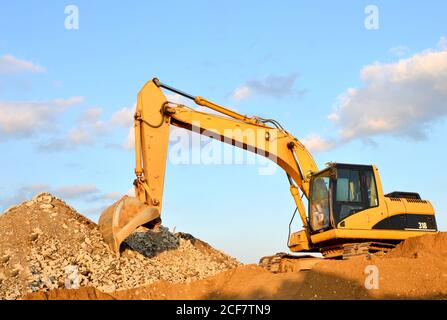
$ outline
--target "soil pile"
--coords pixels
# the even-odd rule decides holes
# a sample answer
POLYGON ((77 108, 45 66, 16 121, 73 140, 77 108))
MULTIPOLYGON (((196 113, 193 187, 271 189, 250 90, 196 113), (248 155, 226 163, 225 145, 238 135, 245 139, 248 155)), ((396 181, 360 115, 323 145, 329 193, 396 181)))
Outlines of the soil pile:
POLYGON ((159 232, 154 232, 141 227, 126 240, 124 252, 120 258, 115 257, 104 242, 96 224, 78 213, 64 202, 47 193, 37 194, 32 200, 11 208, 0 216, 0 299, 17 299, 28 293, 63 288, 93 287, 105 293, 142 286, 161 280, 169 282, 187 282, 205 278, 238 266, 239 262, 190 235, 181 233, 173 234, 166 228, 161 227, 159 232))
POLYGON ((279 274, 273 274, 255 265, 245 265, 220 273, 215 276, 188 284, 172 284, 161 282, 135 289, 116 292, 111 295, 118 299, 447 299, 447 232, 407 239, 390 253, 386 255, 375 255, 354 257, 348 260, 324 260, 315 265, 310 271, 279 274))
POLYGON ((442 233, 437 233, 431 236, 416 237, 408 239, 400 244, 391 252, 386 256, 391 257, 419 258, 424 258, 428 259, 433 258, 438 258, 447 259, 447 233, 440 232, 442 233))
POLYGON ((447 233, 435 233, 406 240, 389 253, 355 257, 348 260, 321 260, 310 271, 273 274, 256 265, 241 265, 237 261, 188 234, 180 233, 173 234, 163 227, 158 233, 140 228, 125 241, 125 250, 120 258, 116 258, 109 250, 103 240, 96 224, 82 216, 62 201, 44 192, 31 200, 12 208, 0 217, 0 299, 30 299, 378 299, 447 299, 447 233))
MULTIPOLYGON (((447 299, 447 260, 444 255, 447 244, 447 233, 442 233, 408 239, 388 255, 375 255, 354 257, 348 260, 324 260, 315 265, 310 271, 273 274, 255 265, 245 265, 222 272, 214 276, 189 283, 171 283, 164 281, 160 281, 144 286, 127 290, 120 290, 109 294, 118 299, 447 299)), ((61 293, 53 292, 53 298, 59 299, 66 297, 66 293, 62 290, 61 293)), ((27 298, 36 298, 34 294, 27 298)))

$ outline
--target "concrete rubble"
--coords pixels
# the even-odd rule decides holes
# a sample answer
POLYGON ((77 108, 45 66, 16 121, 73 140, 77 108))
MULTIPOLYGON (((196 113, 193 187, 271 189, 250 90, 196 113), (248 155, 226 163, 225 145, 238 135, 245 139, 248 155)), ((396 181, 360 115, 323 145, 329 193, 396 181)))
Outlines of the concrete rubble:
POLYGON ((158 233, 140 227, 124 242, 124 251, 119 259, 112 253, 104 242, 96 224, 78 213, 64 202, 48 193, 40 193, 31 200, 10 208, 0 216, 0 299, 18 299, 29 293, 61 288, 94 287, 105 293, 134 288, 161 280, 176 283, 182 283, 209 277, 221 272, 239 266, 239 262, 199 240, 189 235, 181 233, 173 234, 166 227, 161 227, 158 233))

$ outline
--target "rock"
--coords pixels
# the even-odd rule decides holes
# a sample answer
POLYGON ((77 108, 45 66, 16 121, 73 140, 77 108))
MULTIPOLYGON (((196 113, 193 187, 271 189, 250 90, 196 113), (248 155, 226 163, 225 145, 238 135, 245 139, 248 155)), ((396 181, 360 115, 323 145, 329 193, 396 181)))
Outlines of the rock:
POLYGON ((6 230, 0 235, 7 237, 9 243, 0 243, 1 261, 0 267, 7 266, 13 254, 18 257, 26 257, 26 264, 17 264, 12 267, 12 271, 4 272, 9 277, 17 277, 11 281, 6 278, 0 287, 0 299, 18 299, 28 292, 43 291, 63 287, 68 276, 81 286, 93 286, 99 290, 109 292, 137 287, 161 280, 172 282, 184 282, 209 277, 221 271, 235 267, 239 264, 236 260, 210 247, 204 251, 193 244, 198 240, 193 237, 186 239, 173 234, 163 226, 156 232, 143 228, 136 230, 123 244, 125 250, 119 259, 113 254, 105 243, 97 225, 73 210, 63 202, 46 193, 42 193, 34 197, 36 209, 30 210, 26 202, 16 207, 4 221, 0 215, 0 229, 6 230), (26 226, 26 232, 14 234, 10 229, 11 218, 19 226, 26 226), (32 240, 32 245, 24 247, 23 242, 32 240), (50 214, 46 216, 40 213, 49 210, 50 214), (58 214, 58 219, 53 219, 55 210, 58 214), (30 226, 25 223, 30 222, 34 229, 30 230, 30 226), (72 268, 66 272, 67 266, 72 268), (25 240, 19 237, 25 235, 25 240))
POLYGON ((10 271, 9 276, 11 277, 15 277, 19 274, 19 270, 15 269, 14 269, 10 271))
POLYGON ((33 227, 33 232, 39 235, 43 234, 42 230, 38 227, 34 228, 33 227))
POLYGON ((32 241, 36 241, 38 239, 39 235, 40 234, 34 233, 33 232, 30 236, 30 240, 32 241))
POLYGON ((0 258, 0 262, 5 264, 6 263, 10 260, 10 256, 9 255, 5 255, 0 258))
POLYGON ((22 265, 18 263, 13 266, 16 270, 23 271, 24 269, 22 265))
POLYGON ((29 207, 33 206, 36 202, 32 200, 30 201, 25 202, 25 204, 28 208, 29 207))
POLYGON ((32 200, 36 202, 46 203, 47 204, 51 203, 53 199, 53 196, 51 194, 44 192, 43 192, 34 196, 32 200))
POLYGON ((4 214, 8 213, 8 212, 13 210, 17 208, 19 206, 13 205, 15 206, 12 206, 4 210, 2 214, 4 214))

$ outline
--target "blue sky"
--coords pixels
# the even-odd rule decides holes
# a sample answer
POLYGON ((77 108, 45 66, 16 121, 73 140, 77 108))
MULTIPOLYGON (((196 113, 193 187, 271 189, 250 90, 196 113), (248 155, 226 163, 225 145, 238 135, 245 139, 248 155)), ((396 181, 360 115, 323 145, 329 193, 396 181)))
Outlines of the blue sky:
MULTIPOLYGON (((3 1, 0 5, 0 178, 0 210, 27 198, 37 191, 49 190, 61 196, 81 212, 96 220, 101 209, 132 187, 135 154, 126 145, 136 94, 145 82, 156 75, 164 82, 196 95, 200 95, 244 113, 274 118, 309 146, 320 168, 328 161, 375 164, 379 167, 385 192, 397 190, 416 191, 434 204, 440 229, 447 229, 445 186, 447 175, 444 170, 447 105, 447 26, 445 22, 446 1, 413 2, 393 1, 285 1, 278 3, 259 1, 136 1, 132 3, 104 1, 3 1), (71 4, 79 8, 79 30, 65 29, 65 7, 71 4), (374 4, 379 10, 379 29, 365 29, 365 8, 374 4)), ((260 176, 256 165, 174 165, 167 163, 163 216, 165 225, 194 234, 246 262, 256 262, 260 256, 287 250, 285 246, 289 221, 294 208, 286 177, 280 169, 272 176, 260 176)), ((302 227, 296 221, 294 229, 302 227)))

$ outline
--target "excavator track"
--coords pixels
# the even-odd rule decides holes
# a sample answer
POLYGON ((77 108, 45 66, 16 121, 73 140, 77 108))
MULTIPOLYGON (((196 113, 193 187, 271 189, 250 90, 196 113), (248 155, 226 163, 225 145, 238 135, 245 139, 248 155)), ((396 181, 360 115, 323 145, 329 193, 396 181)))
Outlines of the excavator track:
POLYGON ((344 259, 348 259, 355 256, 366 255, 381 252, 385 253, 394 248, 396 246, 393 244, 377 242, 362 242, 360 243, 351 243, 339 245, 328 247, 321 249, 321 253, 322 253, 325 259, 334 259, 339 258, 344 259))
POLYGON ((351 243, 333 246, 322 249, 323 258, 320 258, 309 255, 300 255, 302 256, 293 255, 281 252, 271 256, 265 256, 260 259, 259 265, 265 269, 273 273, 280 273, 291 272, 308 271, 319 262, 323 261, 325 259, 341 259, 345 260, 357 256, 366 255, 381 252, 387 252, 395 247, 393 244, 376 242, 365 242, 361 243, 351 243))
POLYGON ((298 256, 285 253, 278 253, 271 256, 266 256, 261 258, 259 264, 260 266, 273 273, 280 273, 291 272, 306 271, 311 269, 314 265, 323 260, 324 259, 316 257, 309 255, 304 255, 298 256))

